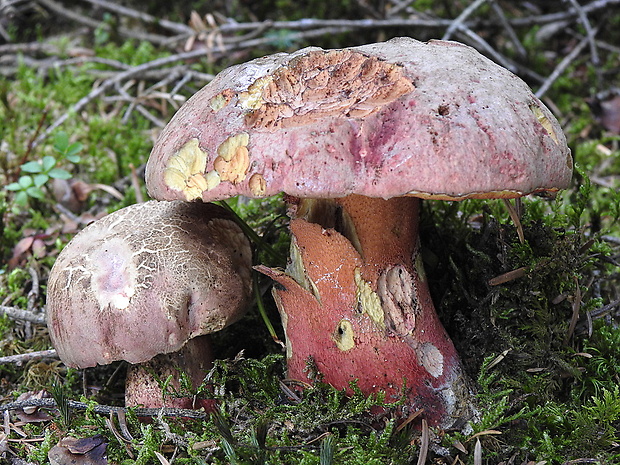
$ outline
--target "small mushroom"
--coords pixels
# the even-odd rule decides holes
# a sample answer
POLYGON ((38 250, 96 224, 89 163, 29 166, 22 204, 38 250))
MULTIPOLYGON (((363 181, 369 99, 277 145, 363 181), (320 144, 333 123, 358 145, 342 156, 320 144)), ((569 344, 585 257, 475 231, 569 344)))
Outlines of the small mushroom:
POLYGON ((291 202, 292 253, 287 271, 258 268, 278 283, 274 291, 287 336, 288 376, 306 378, 311 360, 326 382, 348 391, 353 380, 364 393, 383 391, 389 401, 406 396, 403 417, 421 408, 430 424, 449 427, 457 418, 471 415, 469 390, 458 356, 434 309, 419 254, 418 223, 420 199, 513 198, 532 193, 554 191, 568 186, 572 173, 572 159, 559 123, 522 80, 464 44, 442 41, 419 42, 406 37, 385 42, 337 50, 310 48, 264 57, 227 69, 185 103, 163 131, 152 152, 146 168, 147 187, 154 198, 215 200, 237 195, 263 197, 285 192, 291 202))
POLYGON ((121 209, 91 224, 75 236, 60 254, 50 273, 47 295, 47 319, 52 342, 63 362, 72 367, 86 368, 122 360, 130 362, 126 384, 126 402, 128 406, 142 405, 146 407, 191 407, 191 399, 168 399, 163 404, 163 394, 153 373, 164 382, 169 375, 173 376, 173 386, 178 388, 179 369, 187 375, 195 387, 200 385, 213 360, 207 334, 217 331, 238 320, 245 312, 251 292, 251 251, 249 242, 239 227, 224 209, 216 205, 199 202, 164 202, 150 201, 121 209))

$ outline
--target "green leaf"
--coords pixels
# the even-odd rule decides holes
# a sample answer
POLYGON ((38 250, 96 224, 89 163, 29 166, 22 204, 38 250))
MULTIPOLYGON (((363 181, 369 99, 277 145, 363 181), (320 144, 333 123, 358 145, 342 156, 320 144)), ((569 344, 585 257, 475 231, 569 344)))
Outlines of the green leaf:
POLYGON ((48 172, 53 169, 57 162, 57 160, 53 157, 48 155, 48 156, 43 157, 42 162, 43 170, 44 172, 48 172))
POLYGON ((73 163, 78 163, 81 161, 81 157, 77 155, 69 155, 65 158, 69 161, 73 163))
POLYGON ((47 183, 50 178, 48 174, 39 174, 33 177, 35 178, 33 179, 35 187, 39 188, 47 183))
POLYGON ((21 187, 22 189, 26 189, 32 186, 33 184, 33 180, 31 176, 21 176, 18 181, 18 183, 21 187))
POLYGON ((69 141, 68 134, 64 131, 59 131, 54 137, 54 141, 53 148, 58 152, 64 154, 69 146, 69 141))
POLYGON ((51 178, 60 179, 69 179, 73 176, 69 172, 63 169, 59 168, 55 168, 51 170, 48 173, 51 178))
POLYGON ((15 182, 5 186, 6 191, 7 190, 12 191, 18 191, 22 189, 22 187, 19 183, 15 182))
POLYGON ((43 191, 40 188, 36 187, 31 187, 25 190, 28 196, 42 200, 45 199, 45 195, 43 191))
MULTIPOLYGON (((68 147, 65 153, 67 159, 70 159, 70 157, 73 157, 83 149, 83 145, 79 142, 75 142, 68 147)), ((69 160, 72 161, 74 160, 69 160)))
POLYGON ((42 167, 40 163, 36 161, 32 161, 22 164, 21 166, 21 170, 28 173, 39 173, 42 171, 42 167))

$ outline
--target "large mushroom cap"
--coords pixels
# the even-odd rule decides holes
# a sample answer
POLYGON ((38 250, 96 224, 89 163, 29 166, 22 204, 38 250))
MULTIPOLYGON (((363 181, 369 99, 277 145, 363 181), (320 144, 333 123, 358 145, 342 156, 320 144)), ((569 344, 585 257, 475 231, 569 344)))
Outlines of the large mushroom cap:
POLYGON ((74 237, 58 257, 51 271, 48 286, 47 317, 52 342, 60 357, 67 365, 81 368, 123 360, 133 363, 144 362, 159 354, 176 352, 191 338, 216 331, 239 319, 245 310, 251 288, 251 252, 248 240, 224 209, 213 204, 152 201, 124 208, 90 225, 74 237))
POLYGON ((572 173, 572 159, 559 123, 522 80, 467 46, 455 42, 433 41, 426 43, 400 37, 386 42, 338 50, 307 48, 291 54, 275 54, 226 69, 182 106, 162 133, 149 158, 146 175, 149 192, 155 199, 221 199, 240 194, 257 197, 283 192, 300 197, 341 197, 351 194, 388 198, 406 194, 447 199, 509 197, 567 187, 572 173))

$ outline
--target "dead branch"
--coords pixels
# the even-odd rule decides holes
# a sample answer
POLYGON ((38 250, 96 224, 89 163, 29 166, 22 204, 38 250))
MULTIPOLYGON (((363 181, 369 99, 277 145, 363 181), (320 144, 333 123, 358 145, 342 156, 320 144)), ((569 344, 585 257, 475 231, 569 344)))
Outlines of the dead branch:
POLYGON ((45 325, 46 321, 45 314, 35 311, 24 310, 16 307, 12 307, 0 305, 0 313, 5 315, 14 320, 18 320, 25 321, 37 324, 45 325))
POLYGON ((51 348, 50 350, 46 350, 13 355, 9 356, 0 357, 0 365, 9 364, 14 364, 20 366, 30 361, 34 360, 38 360, 47 358, 51 358, 58 359, 57 351, 51 348))
POLYGON ((589 42, 588 38, 584 37, 573 49, 569 54, 565 56, 541 86, 535 93, 538 98, 541 98, 548 91, 551 86, 562 74, 570 64, 574 61, 589 42))
POLYGON ((103 0, 81 0, 83 1, 129 18, 136 19, 148 24, 156 24, 162 27, 179 34, 192 34, 194 31, 188 26, 184 24, 171 21, 164 19, 157 18, 148 14, 114 3, 103 0))
POLYGON ((131 68, 118 74, 112 78, 108 79, 81 99, 40 134, 34 142, 33 146, 37 146, 49 136, 52 132, 66 121, 71 115, 80 111, 87 105, 117 83, 137 76, 146 71, 151 69, 163 67, 176 62, 194 59, 204 55, 205 50, 195 50, 193 51, 181 53, 151 61, 131 68))
MULTIPOLYGON (((60 15, 78 23, 82 24, 94 29, 98 29, 99 28, 110 32, 111 27, 110 25, 102 21, 95 20, 81 14, 74 9, 69 9, 58 3, 52 0, 36 0, 42 5, 48 9, 60 15)), ((118 27, 118 31, 122 36, 150 42, 155 44, 162 45, 167 41, 167 37, 159 35, 148 33, 122 27, 118 27)))
POLYGON ((454 32, 462 27, 464 27, 463 24, 468 17, 477 9, 487 2, 487 0, 476 0, 466 7, 457 18, 453 20, 443 35, 442 40, 449 40, 454 32))
POLYGON ((525 48, 522 44, 517 35, 513 27, 508 20, 503 11, 503 10, 496 0, 489 0, 489 3, 495 15, 498 19, 503 28, 506 32, 510 40, 513 44, 516 52, 519 57, 523 58, 527 56, 527 52, 525 48))
MULTIPOLYGON (((159 409, 151 408, 137 408, 132 410, 137 416, 146 417, 157 417, 160 415, 166 417, 184 417, 196 419, 205 419, 210 415, 204 411, 185 409, 163 408, 159 409)), ((0 404, 0 411, 7 411, 22 410, 26 407, 33 407, 49 409, 58 408, 55 400, 51 398, 42 398, 40 399, 29 399, 22 401, 17 401, 4 404, 0 404)), ((68 404, 69 408, 81 411, 90 410, 95 413, 108 416, 118 412, 127 413, 128 409, 121 407, 102 405, 92 405, 72 400, 68 400, 68 404)))

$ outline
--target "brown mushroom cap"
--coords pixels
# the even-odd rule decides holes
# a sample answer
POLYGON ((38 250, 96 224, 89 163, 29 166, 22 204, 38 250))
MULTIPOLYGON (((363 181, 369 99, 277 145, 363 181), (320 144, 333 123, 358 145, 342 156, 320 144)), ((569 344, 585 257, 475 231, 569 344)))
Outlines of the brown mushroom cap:
POLYGON ((228 68, 185 103, 163 131, 152 152, 145 174, 150 195, 159 199, 221 199, 240 194, 258 197, 284 192, 297 197, 342 197, 352 194, 389 198, 406 194, 443 199, 510 197, 567 187, 572 173, 572 159, 559 123, 522 80, 469 47, 455 42, 435 41, 424 43, 408 38, 338 50, 307 48, 291 54, 276 54, 228 68))
POLYGON ((95 222, 76 235, 60 254, 51 271, 48 284, 47 318, 52 342, 60 357, 67 365, 81 368, 123 360, 133 363, 145 362, 156 355, 178 351, 191 338, 219 330, 240 318, 245 311, 251 290, 251 252, 249 242, 239 227, 221 207, 212 204, 153 201, 126 207, 95 222))

